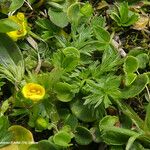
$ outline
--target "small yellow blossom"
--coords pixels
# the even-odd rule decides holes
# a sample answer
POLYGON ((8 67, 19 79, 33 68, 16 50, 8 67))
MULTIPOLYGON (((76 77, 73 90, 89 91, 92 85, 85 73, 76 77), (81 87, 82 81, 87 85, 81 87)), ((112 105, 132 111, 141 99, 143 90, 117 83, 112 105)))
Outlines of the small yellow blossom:
POLYGON ((22 92, 25 98, 31 99, 31 100, 35 101, 35 102, 40 100, 43 99, 44 95, 45 95, 45 91, 44 87, 38 84, 34 83, 28 83, 23 87, 22 92))
POLYGON ((7 17, 12 20, 18 24, 20 28, 19 30, 11 31, 12 32, 7 32, 7 35, 13 39, 15 41, 16 41, 21 38, 25 36, 27 33, 27 22, 25 18, 24 14, 19 12, 18 14, 17 12, 17 15, 7 17))

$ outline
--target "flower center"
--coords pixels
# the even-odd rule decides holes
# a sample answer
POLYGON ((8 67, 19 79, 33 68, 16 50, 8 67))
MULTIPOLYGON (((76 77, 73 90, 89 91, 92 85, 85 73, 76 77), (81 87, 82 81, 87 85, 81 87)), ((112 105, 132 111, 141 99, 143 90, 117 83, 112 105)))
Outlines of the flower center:
POLYGON ((29 83, 27 84, 23 87, 22 92, 25 98, 29 98, 29 99, 37 101, 41 99, 43 99, 44 95, 45 95, 45 91, 44 87, 41 86, 41 85, 33 83, 29 83))
POLYGON ((35 95, 33 94, 40 95, 41 94, 41 90, 39 89, 30 89, 30 91, 29 91, 31 95, 35 95))
POLYGON ((21 35, 23 31, 24 30, 18 30, 17 33, 17 35, 21 35))

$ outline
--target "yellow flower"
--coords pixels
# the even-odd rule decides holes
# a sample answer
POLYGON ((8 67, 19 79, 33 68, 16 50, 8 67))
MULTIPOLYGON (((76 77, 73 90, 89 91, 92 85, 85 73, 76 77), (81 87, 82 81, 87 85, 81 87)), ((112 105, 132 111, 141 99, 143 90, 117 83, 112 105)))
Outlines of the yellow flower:
POLYGON ((12 20, 18 24, 20 28, 20 30, 10 31, 12 32, 7 32, 7 35, 13 39, 14 41, 18 41, 17 40, 23 37, 27 34, 27 22, 23 13, 17 13, 17 15, 7 17, 12 20))
POLYGON ((25 98, 31 99, 31 100, 35 101, 35 102, 40 100, 43 99, 44 95, 45 95, 45 91, 44 87, 38 84, 34 83, 28 83, 23 87, 22 92, 25 98))

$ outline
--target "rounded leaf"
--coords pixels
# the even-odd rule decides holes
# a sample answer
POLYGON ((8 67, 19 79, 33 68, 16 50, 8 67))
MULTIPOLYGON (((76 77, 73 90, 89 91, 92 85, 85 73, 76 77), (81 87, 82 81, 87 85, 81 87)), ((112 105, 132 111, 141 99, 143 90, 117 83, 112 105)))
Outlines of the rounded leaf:
POLYGON ((85 122, 92 122, 96 120, 96 118, 91 112, 89 108, 85 105, 82 104, 84 103, 80 100, 75 100, 77 101, 72 102, 70 105, 72 113, 79 119, 85 122))
POLYGON ((57 83, 55 87, 55 91, 57 95, 58 100, 62 101, 63 102, 67 102, 71 101, 74 96, 74 93, 71 91, 72 89, 71 85, 67 84, 69 83, 58 82, 60 83, 57 83))
POLYGON ((129 73, 125 75, 125 82, 126 86, 128 86, 132 84, 136 78, 138 76, 134 73, 129 73))
POLYGON ((71 145, 69 143, 71 142, 71 138, 72 138, 70 134, 64 131, 59 131, 61 132, 56 133, 53 138, 54 143, 57 145, 65 147, 67 147, 71 145))
POLYGON ((101 130, 104 128, 114 126, 116 122, 117 124, 118 121, 118 117, 114 116, 110 116, 108 115, 102 119, 99 124, 100 131, 101 130))
POLYGON ((127 58, 125 60, 123 67, 124 71, 126 74, 135 72, 135 70, 136 72, 139 66, 138 61, 139 60, 135 57, 131 56, 127 56, 127 58))
POLYGON ((76 142, 81 145, 87 145, 91 143, 93 139, 92 140, 92 135, 88 129, 84 127, 80 126, 76 128, 75 137, 76 142))
POLYGON ((65 120, 64 124, 67 125, 69 125, 73 131, 77 126, 78 124, 78 120, 74 115, 70 114, 69 114, 65 120))
POLYGON ((33 136, 31 132, 25 128, 19 125, 14 125, 12 126, 8 129, 11 133, 12 131, 13 137, 12 143, 13 142, 19 142, 19 144, 15 144, 9 145, 1 149, 2 150, 7 150, 5 149, 10 150, 27 150, 31 145, 34 141, 33 136))
POLYGON ((80 58, 80 54, 79 50, 74 47, 68 47, 64 49, 63 52, 65 56, 72 56, 76 58, 80 58))
POLYGON ((131 98, 137 95, 142 92, 146 85, 148 84, 149 80, 148 76, 145 74, 141 74, 140 76, 139 74, 131 85, 126 87, 123 89, 122 89, 121 93, 122 91, 122 98, 126 99, 131 98))
POLYGON ((143 53, 136 56, 136 57, 138 60, 139 64, 139 68, 143 69, 146 68, 146 65, 149 61, 149 56, 147 54, 143 53))
MULTIPOLYGON (((37 150, 58 150, 56 145, 53 143, 47 140, 42 140, 38 142, 38 147, 39 149, 37 150)), ((30 150, 30 149, 29 148, 29 150, 30 150)))
POLYGON ((90 130, 93 137, 93 141, 96 143, 98 143, 102 142, 102 139, 100 131, 98 127, 92 127, 90 130))
POLYGON ((51 9, 48 10, 48 14, 50 18, 50 19, 53 23, 59 27, 63 28, 68 25, 68 19, 66 13, 61 11, 54 11, 51 9))
POLYGON ((87 3, 81 8, 81 13, 86 16, 91 16, 92 15, 94 11, 91 4, 87 3))
POLYGON ((79 21, 81 13, 80 15, 80 3, 78 2, 73 4, 68 8, 67 15, 68 17, 71 22, 77 23, 79 21))
POLYGON ((62 63, 62 67, 67 71, 72 71, 79 63, 80 58, 80 54, 79 50, 75 49, 77 48, 72 47, 68 47, 63 50, 63 54, 65 55, 64 59, 62 63))
POLYGON ((11 133, 12 131, 13 137, 13 141, 21 141, 19 142, 23 141, 32 142, 34 141, 33 136, 31 132, 25 128, 19 125, 14 125, 12 126, 8 129, 11 133))

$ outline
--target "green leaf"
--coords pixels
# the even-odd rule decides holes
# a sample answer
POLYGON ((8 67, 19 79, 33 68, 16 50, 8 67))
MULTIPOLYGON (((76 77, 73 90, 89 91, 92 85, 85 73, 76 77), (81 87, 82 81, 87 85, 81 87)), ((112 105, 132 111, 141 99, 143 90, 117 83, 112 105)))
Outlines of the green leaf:
POLYGON ((0 110, 0 113, 4 115, 4 113, 9 109, 10 103, 9 105, 9 100, 10 99, 6 100, 2 103, 0 110))
POLYGON ((69 109, 63 108, 62 109, 58 109, 58 112, 60 119, 65 120, 70 116, 71 116, 69 109))
POLYGON ((24 0, 12 0, 12 2, 9 8, 9 11, 12 12, 16 11, 18 9, 24 4, 24 0))
POLYGON ((95 94, 94 92, 94 94, 90 94, 89 96, 84 97, 85 100, 84 105, 94 105, 94 108, 97 108, 100 104, 101 106, 101 104, 104 100, 104 93, 102 93, 101 90, 99 94, 95 94))
POLYGON ((56 84, 55 87, 55 91, 57 95, 57 97, 60 101, 64 102, 68 102, 72 100, 74 96, 74 93, 72 91, 72 86, 67 83, 60 82, 56 84))
POLYGON ((59 3, 64 2, 64 0, 50 0, 53 2, 59 3))
MULTIPOLYGON (((33 144, 29 146, 28 150, 39 150, 38 145, 39 144, 33 144)), ((46 148, 43 149, 48 150, 46 148)), ((45 145, 45 147, 46 147, 46 146, 45 145)), ((54 148, 54 150, 55 150, 55 149, 54 148)))
POLYGON ((13 113, 12 111, 11 116, 25 115, 30 113, 29 112, 26 108, 24 108, 18 109, 17 107, 17 109, 13 109, 13 113))
POLYGON ((124 25, 123 23, 123 26, 129 26, 135 23, 138 19, 139 18, 137 14, 133 14, 124 25))
POLYGON ((68 24, 68 19, 66 13, 61 11, 54 11, 50 8, 49 7, 48 14, 49 16, 51 21, 56 25, 59 27, 63 28, 67 26, 68 24))
POLYGON ((146 111, 146 115, 144 123, 144 130, 146 131, 150 131, 150 116, 149 118, 150 114, 150 102, 147 106, 146 111))
POLYGON ((107 94, 104 96, 104 104, 105 108, 109 108, 108 107, 112 105, 110 104, 112 104, 110 99, 109 98, 107 94))
POLYGON ((135 23, 138 19, 138 14, 135 13, 129 10, 128 3, 126 2, 121 2, 123 3, 119 3, 115 6, 118 6, 113 10, 111 10, 110 16, 118 25, 119 26, 125 26, 123 27, 129 26, 135 23))
POLYGON ((102 16, 94 16, 94 17, 91 21, 92 26, 99 26, 104 28, 106 25, 106 21, 104 17, 102 16))
POLYGON ((132 108, 121 100, 115 100, 115 101, 118 105, 124 114, 128 116, 134 123, 138 128, 143 129, 143 126, 144 122, 137 114, 132 108))
POLYGON ((110 148, 110 150, 124 150, 123 146, 118 146, 120 145, 115 146, 117 145, 112 145, 110 148))
POLYGON ((92 122, 96 120, 96 117, 93 115, 88 107, 84 105, 83 104, 82 100, 76 100, 74 101, 70 104, 70 106, 71 110, 74 115, 79 119, 85 122, 92 122))
POLYGON ((74 68, 75 70, 75 68, 78 64, 79 63, 79 59, 74 58, 76 57, 69 56, 67 57, 65 57, 62 63, 62 67, 64 68, 66 72, 69 72, 73 70, 74 68))
POLYGON ((95 26, 94 28, 94 32, 96 36, 96 38, 100 41, 104 43, 109 43, 111 38, 110 37, 110 33, 103 28, 99 26, 95 26))
POLYGON ((0 97, 3 93, 1 88, 5 83, 4 81, 3 83, 0 79, 0 97))
POLYGON ((65 70, 66 71, 70 71, 74 69, 78 64, 80 59, 80 54, 79 50, 75 49, 77 48, 72 47, 68 47, 64 49, 63 52, 63 53, 65 56, 62 62, 62 66, 65 70))
POLYGON ((143 75, 138 75, 136 79, 134 81, 130 86, 126 87, 123 89, 122 90, 122 98, 127 99, 135 96, 141 93, 149 81, 148 76, 145 74, 141 74, 143 75))
POLYGON ((12 82, 14 84, 19 83, 22 79, 24 75, 24 63, 22 54, 20 50, 17 46, 12 39, 9 38, 6 34, 2 33, 0 33, 0 65, 0 76, 3 78, 5 78, 12 82))
POLYGON ((129 73, 125 75, 125 85, 128 86, 132 84, 136 78, 138 76, 134 73, 129 73))
POLYGON ((118 76, 111 76, 107 75, 109 76, 107 77, 103 88, 106 94, 107 94, 111 97, 113 98, 117 98, 121 96, 119 95, 121 94, 119 89, 121 78, 118 76))
POLYGON ((145 150, 145 149, 142 144, 138 143, 140 142, 135 141, 132 145, 130 149, 131 150, 145 150))
POLYGON ((136 57, 137 56, 140 54, 144 53, 145 51, 146 50, 140 47, 134 47, 136 48, 132 48, 129 52, 128 55, 136 57))
POLYGON ((56 2, 48 1, 47 4, 49 4, 51 7, 57 11, 62 11, 63 9, 63 5, 59 4, 56 2))
POLYGON ((69 125, 73 131, 77 126, 78 124, 78 120, 74 115, 70 114, 69 114, 65 120, 64 123, 65 125, 69 125))
POLYGON ((100 66, 101 67, 97 69, 96 72, 102 74, 110 72, 116 71, 122 62, 121 63, 121 59, 118 53, 116 53, 116 50, 115 50, 110 47, 106 49, 105 50, 102 57, 102 62, 100 66))
POLYGON ((84 97, 85 100, 84 105, 89 105, 89 106, 93 105, 94 107, 95 108, 96 108, 101 105, 101 103, 105 105, 105 109, 106 108, 111 105, 110 97, 114 99, 120 97, 121 93, 119 89, 120 81, 120 77, 116 76, 106 75, 108 76, 101 76, 101 78, 96 80, 98 81, 96 82, 95 82, 92 80, 87 80, 86 88, 87 88, 90 93, 88 96, 84 97))
POLYGON ((19 125, 14 125, 10 127, 9 126, 9 131, 13 133, 13 139, 16 141, 21 141, 19 142, 24 141, 33 141, 33 136, 31 132, 25 128, 19 125))
POLYGON ((121 26, 121 19, 116 12, 112 12, 110 15, 111 18, 116 21, 119 26, 121 26))
POLYGON ((126 23, 128 19, 128 10, 129 12, 128 3, 126 2, 124 2, 120 4, 118 8, 119 10, 121 21, 122 23, 126 23))
POLYGON ((53 140, 55 144, 63 147, 67 147, 71 145, 69 143, 71 142, 71 138, 72 138, 70 134, 64 131, 60 131, 54 135, 53 140))
POLYGON ((63 53, 61 51, 57 51, 57 52, 53 54, 52 62, 55 68, 60 68, 58 69, 62 68, 62 62, 64 58, 63 53))
POLYGON ((141 134, 136 134, 138 135, 132 136, 130 137, 128 141, 126 146, 126 150, 130 150, 134 142, 141 134))
POLYGON ((53 37, 53 33, 50 31, 43 31, 41 37, 42 39, 46 41, 47 40, 51 39, 53 37))
POLYGON ((73 70, 79 63, 80 59, 80 55, 79 50, 75 49, 77 48, 72 47, 68 47, 66 48, 62 51, 57 51, 59 52, 54 53, 52 61, 53 63, 56 68, 61 68, 65 70, 63 71, 69 72, 73 70))
POLYGON ((150 72, 148 72, 144 73, 148 76, 149 80, 149 85, 150 83, 150 72))
POLYGON ((67 13, 67 15, 70 21, 71 23, 72 21, 72 23, 77 25, 81 16, 80 11, 80 4, 81 3, 77 2, 73 4, 68 8, 67 13))
POLYGON ((126 143, 130 137, 131 136, 135 136, 139 134, 135 132, 128 129, 121 128, 117 127, 107 127, 107 126, 103 128, 102 133, 102 137, 105 143, 107 143, 109 145, 122 145, 126 143))
MULTIPOLYGON (((37 150, 41 150, 44 149, 44 150, 59 150, 58 146, 53 143, 51 141, 48 141, 48 140, 42 140, 38 142, 38 149, 37 150)), ((32 150, 32 149, 29 148, 29 150, 32 150)), ((34 149, 33 150, 34 150, 34 149)))
POLYGON ((127 56, 127 58, 125 60, 123 67, 124 71, 126 74, 135 72, 135 70, 136 72, 139 66, 138 61, 139 60, 135 57, 131 56, 127 56))
POLYGON ((6 34, 0 33, 0 40, 1 38, 0 43, 0 64, 4 64, 5 66, 5 63, 16 64, 16 66, 19 62, 20 61, 24 60, 23 59, 23 57, 20 50, 16 44, 10 39, 12 38, 9 38, 6 34))
POLYGON ((20 142, 20 144, 12 144, 5 147, 0 150, 7 150, 5 149, 10 150, 17 150, 15 149, 20 150, 24 150, 28 149, 32 142, 34 142, 32 133, 30 131, 23 127, 18 125, 14 125, 10 127, 9 130, 12 134, 13 135, 13 139, 12 142, 20 142))
POLYGON ((78 50, 74 47, 68 47, 64 49, 63 52, 66 57, 67 57, 71 56, 76 58, 80 58, 80 54, 79 50, 78 50))
POLYGON ((10 142, 12 138, 12 134, 8 131, 9 123, 8 118, 4 116, 1 116, 0 119, 0 142, 4 142, 0 144, 0 148, 6 145, 8 145, 4 143, 6 142, 10 142))
POLYGON ((6 33, 11 31, 18 30, 20 29, 17 23, 12 20, 8 18, 4 19, 1 19, 0 22, 0 32, 2 33, 6 33))
POLYGON ((44 104, 45 110, 47 114, 51 121, 52 122, 58 122, 60 119, 59 115, 57 111, 57 109, 55 105, 55 103, 53 103, 53 97, 49 98, 45 100, 44 99, 44 104))
POLYGON ((130 117, 124 114, 122 114, 119 116, 120 124, 121 122, 121 127, 128 129, 131 129, 132 127, 132 125, 133 123, 131 119, 133 118, 128 118, 130 117))
POLYGON ((101 131, 103 128, 114 126, 119 120, 118 119, 118 117, 114 116, 110 116, 109 115, 105 116, 99 123, 99 127, 101 131))
POLYGON ((91 128, 90 131, 93 137, 93 141, 96 143, 98 143, 102 142, 101 134, 99 129, 96 125, 96 128, 95 126, 91 128))
POLYGON ((92 15, 94 11, 91 4, 87 3, 80 9, 82 10, 80 10, 83 15, 87 16, 87 17, 92 15))
POLYGON ((75 140, 78 144, 83 145, 87 145, 91 143, 92 141, 92 135, 88 129, 84 127, 80 126, 79 125, 76 129, 75 136, 75 140))
POLYGON ((38 18, 36 22, 37 25, 41 28, 45 30, 48 30, 50 32, 58 32, 59 31, 59 27, 56 27, 49 19, 45 18, 38 18))
POLYGON ((143 69, 147 67, 146 66, 149 61, 149 56, 145 53, 143 53, 136 56, 136 57, 138 60, 139 64, 139 68, 143 69))

